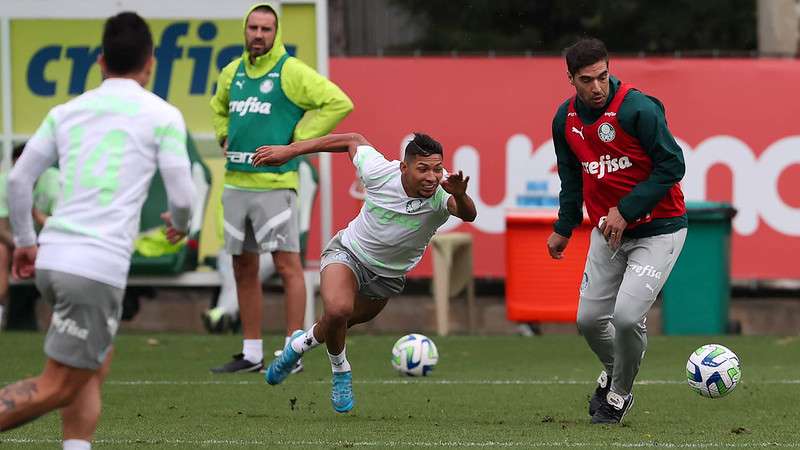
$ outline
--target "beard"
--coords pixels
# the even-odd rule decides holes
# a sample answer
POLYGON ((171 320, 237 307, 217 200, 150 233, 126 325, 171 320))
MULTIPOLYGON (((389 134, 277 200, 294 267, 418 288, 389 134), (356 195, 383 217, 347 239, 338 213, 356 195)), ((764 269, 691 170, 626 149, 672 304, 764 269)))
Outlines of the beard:
POLYGON ((262 41, 253 41, 247 44, 247 49, 248 53, 252 56, 256 57, 261 56, 267 53, 271 48, 267 46, 265 41, 261 40, 262 41), (261 45, 261 48, 254 50, 252 45, 257 43, 261 45))

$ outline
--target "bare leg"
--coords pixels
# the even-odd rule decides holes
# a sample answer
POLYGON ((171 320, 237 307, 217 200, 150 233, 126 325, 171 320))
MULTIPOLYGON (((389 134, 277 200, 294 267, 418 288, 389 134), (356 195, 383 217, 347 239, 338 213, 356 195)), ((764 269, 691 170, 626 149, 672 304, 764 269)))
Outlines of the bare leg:
POLYGON ((389 299, 371 299, 360 296, 357 296, 353 313, 348 322, 348 329, 358 324, 369 322, 383 310, 389 299))
POLYGON ((354 399, 352 385, 352 370, 345 354, 345 341, 348 327, 370 320, 376 316, 386 304, 386 299, 370 303, 367 299, 359 298, 356 278, 350 268, 342 264, 330 264, 321 273, 321 290, 324 306, 324 314, 313 329, 315 339, 326 344, 333 374, 332 383, 331 399, 334 410, 339 413, 350 412, 354 406, 354 399))
POLYGON ((334 335, 337 340, 332 350, 331 343, 326 344, 330 354, 339 354, 344 347, 344 337, 346 333, 346 329, 358 324, 368 322, 380 313, 387 303, 388 299, 367 299, 357 294, 357 284, 354 274, 347 266, 340 264, 331 264, 324 269, 321 275, 321 290, 325 312, 314 328, 314 338, 321 343, 328 342, 332 326, 338 327, 334 335))
POLYGON ((354 310, 355 299, 357 294, 357 283, 355 275, 348 267, 342 264, 330 264, 321 272, 321 295, 323 300, 324 312, 314 329, 314 336, 319 343, 326 342, 329 354, 341 354, 344 348, 347 326, 354 310))
POLYGON ((43 373, 37 377, 26 379, 5 387, 0 392, 0 432, 17 427, 35 419, 51 411, 62 407, 72 402, 77 394, 97 371, 73 368, 62 364, 48 357, 43 373))
POLYGON ((272 254, 276 269, 282 280, 285 293, 286 307, 286 336, 290 336, 294 331, 302 329, 305 315, 306 293, 304 275, 299 253, 291 252, 277 251, 272 254))
POLYGON ((244 339, 261 339, 261 330, 263 310, 263 298, 261 285, 258 274, 259 270, 259 254, 251 252, 243 251, 241 255, 233 255, 233 265, 236 282, 238 299, 244 339))
POLYGON ((78 439, 91 442, 101 413, 101 387, 109 371, 113 354, 112 349, 107 356, 102 367, 98 370, 80 390, 74 400, 68 405, 61 409, 63 440, 78 439))

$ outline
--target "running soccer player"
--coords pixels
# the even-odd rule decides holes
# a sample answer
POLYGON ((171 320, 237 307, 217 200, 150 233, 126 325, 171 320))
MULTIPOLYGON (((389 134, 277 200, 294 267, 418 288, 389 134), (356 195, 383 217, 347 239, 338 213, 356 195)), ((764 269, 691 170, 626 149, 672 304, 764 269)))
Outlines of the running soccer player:
POLYGON ((112 361, 112 344, 122 313, 122 302, 141 211, 155 170, 160 170, 168 196, 169 212, 162 216, 167 224, 167 239, 177 243, 187 232, 194 192, 186 146, 187 137, 183 117, 178 110, 144 88, 150 78, 153 65, 153 40, 147 23, 135 13, 123 12, 106 20, 99 63, 105 80, 99 87, 52 109, 28 144, 9 177, 9 207, 15 244, 12 272, 16 278, 36 277, 37 289, 54 310, 44 347, 47 358, 42 374, 0 389, 0 431, 11 429, 54 410, 61 409, 64 450, 89 450, 101 410, 101 387, 112 361), (62 191, 56 208, 37 239, 31 214, 33 181, 58 161, 62 191))
POLYGON ((289 375, 297 360, 305 353, 321 343, 326 344, 333 373, 331 401, 336 412, 343 413, 350 411, 354 406, 351 366, 346 357, 345 339, 348 327, 373 319, 384 307, 389 299, 401 293, 405 284, 405 275, 418 264, 428 243, 437 230, 452 215, 470 223, 476 216, 475 204, 466 193, 469 178, 459 172, 446 177, 443 167, 443 150, 441 144, 425 134, 415 133, 414 137, 406 146, 403 161, 389 161, 359 134, 336 134, 283 146, 265 146, 258 149, 253 165, 279 165, 296 156, 319 152, 348 152, 366 192, 365 202, 359 214, 327 244, 322 253, 321 268, 321 293, 325 313, 309 330, 295 332, 281 355, 272 361, 264 376, 270 385, 279 384, 289 375))

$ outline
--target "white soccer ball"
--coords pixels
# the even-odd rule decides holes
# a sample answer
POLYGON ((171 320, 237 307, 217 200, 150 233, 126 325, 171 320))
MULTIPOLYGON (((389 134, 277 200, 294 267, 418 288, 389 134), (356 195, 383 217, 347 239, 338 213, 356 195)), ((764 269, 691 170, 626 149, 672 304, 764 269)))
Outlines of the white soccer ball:
POLYGON ((714 398, 724 397, 734 390, 741 377, 740 359, 729 349, 719 344, 708 344, 699 348, 689 356, 687 364, 687 378, 689 387, 696 392, 705 397, 714 398))
POLYGON ((392 349, 392 366, 401 373, 410 376, 427 376, 438 362, 438 351, 433 341, 424 335, 414 333, 401 337, 394 345, 392 349))

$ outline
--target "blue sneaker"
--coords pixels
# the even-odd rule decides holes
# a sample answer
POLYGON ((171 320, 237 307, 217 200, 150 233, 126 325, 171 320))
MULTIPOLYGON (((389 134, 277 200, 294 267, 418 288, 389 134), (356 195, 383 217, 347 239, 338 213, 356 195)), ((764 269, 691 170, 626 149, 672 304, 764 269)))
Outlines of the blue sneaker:
POLYGON ((297 352, 292 348, 291 343, 294 339, 300 336, 304 333, 301 329, 292 334, 291 338, 284 348, 282 353, 271 362, 265 373, 265 379, 268 384, 272 385, 276 385, 282 382, 292 373, 301 357, 301 354, 297 352))
POLYGON ((348 371, 349 372, 341 372, 333 373, 331 400, 335 411, 339 413, 345 413, 351 411, 354 405, 354 399, 352 389, 352 372, 348 371))

